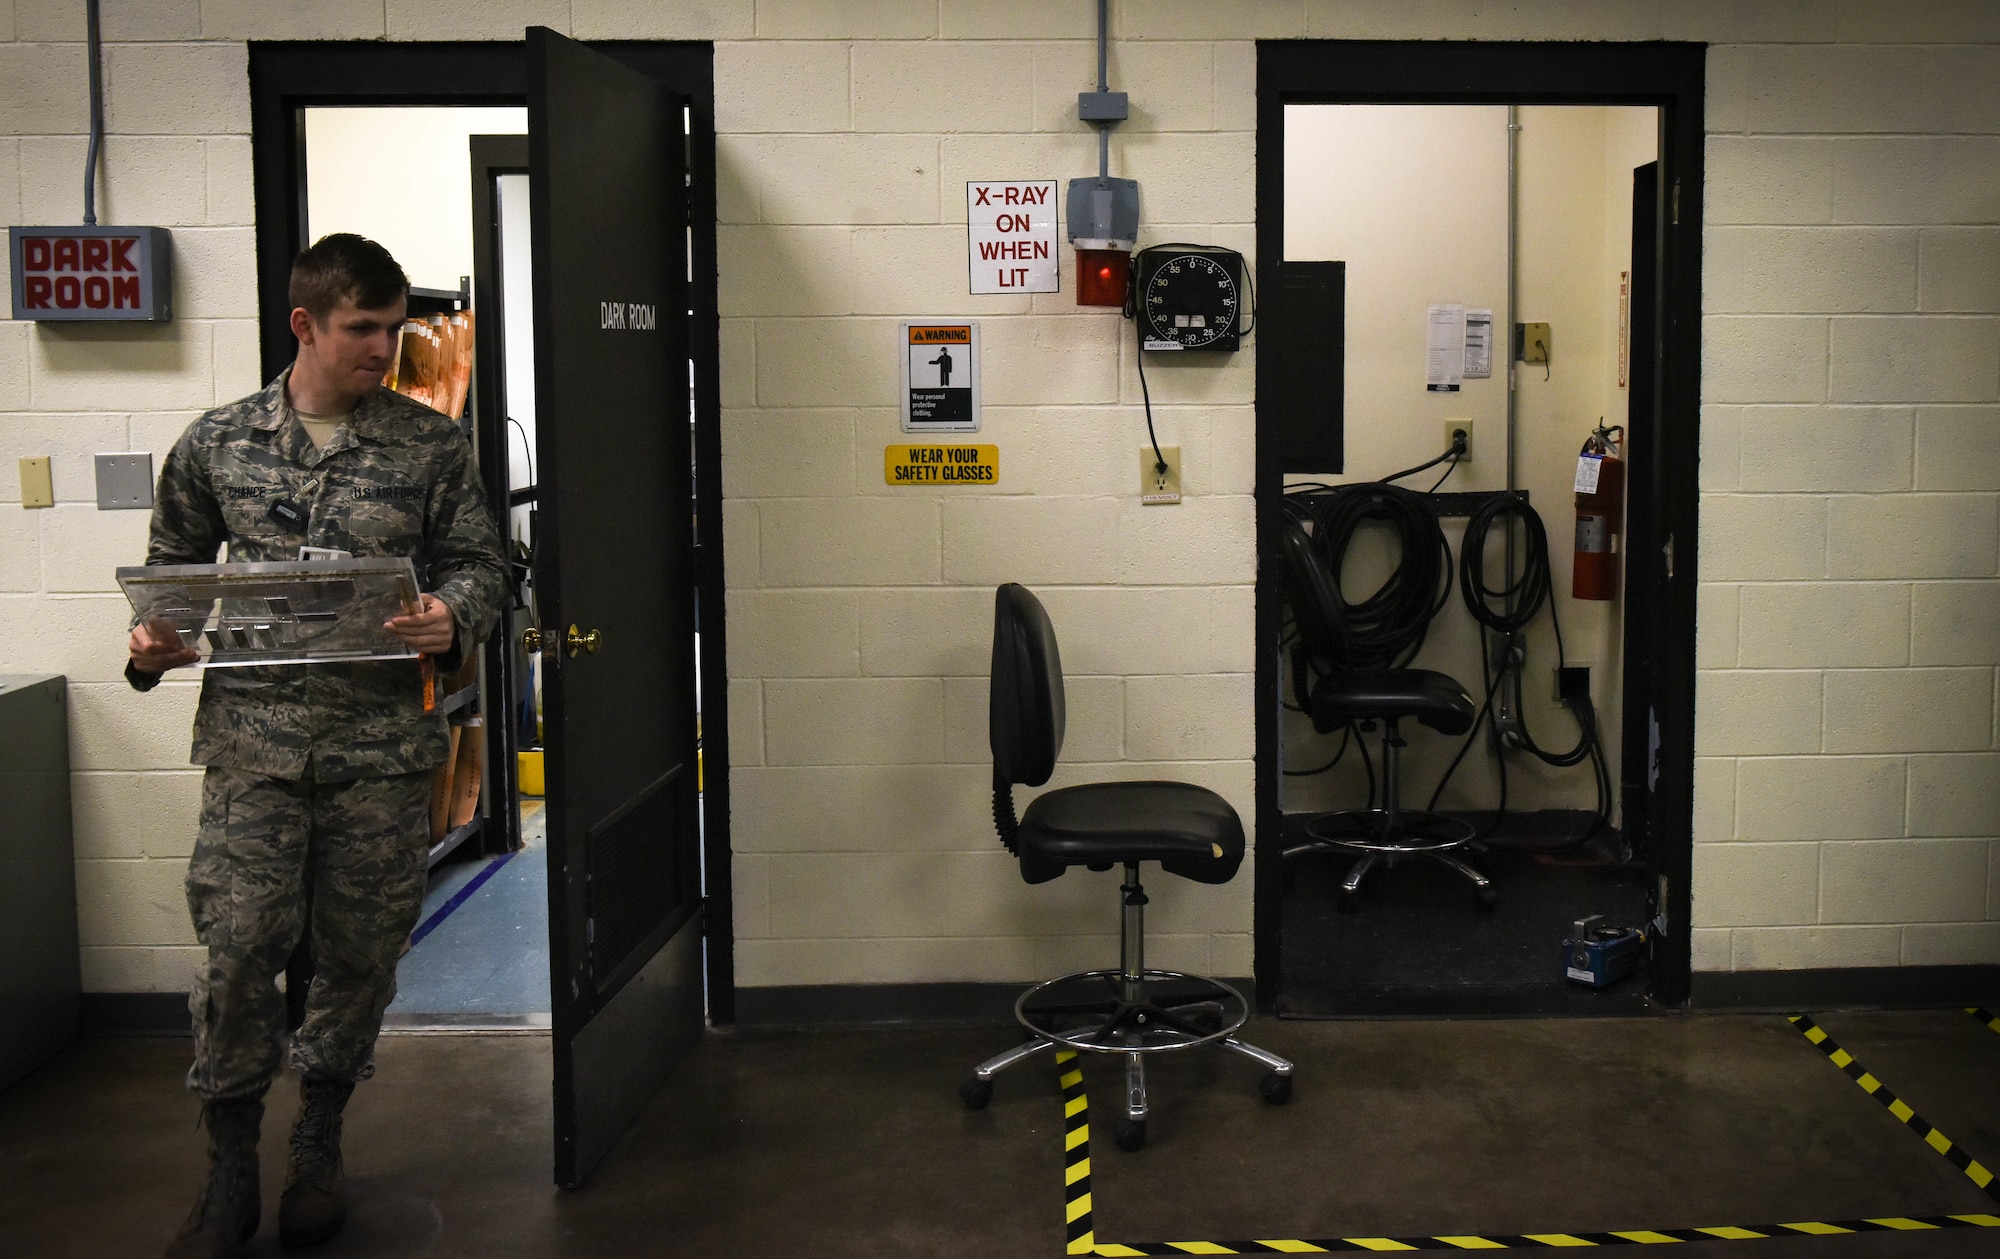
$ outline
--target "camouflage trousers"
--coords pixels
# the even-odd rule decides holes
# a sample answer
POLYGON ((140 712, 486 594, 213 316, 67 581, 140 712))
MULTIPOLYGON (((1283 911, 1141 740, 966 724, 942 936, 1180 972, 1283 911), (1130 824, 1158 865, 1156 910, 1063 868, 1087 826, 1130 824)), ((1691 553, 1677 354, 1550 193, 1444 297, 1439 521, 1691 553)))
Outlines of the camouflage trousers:
POLYGON ((292 1039, 291 1063, 297 1070, 348 1080, 367 1079, 384 1010, 394 997, 397 961, 420 912, 427 874, 429 771, 321 784, 211 766, 204 777, 199 834, 185 883, 196 935, 209 951, 189 997, 196 1049, 187 1087, 205 1100, 261 1097, 279 1070, 286 1007, 275 982, 304 932, 309 931, 317 971, 307 994, 304 1023, 292 1039))

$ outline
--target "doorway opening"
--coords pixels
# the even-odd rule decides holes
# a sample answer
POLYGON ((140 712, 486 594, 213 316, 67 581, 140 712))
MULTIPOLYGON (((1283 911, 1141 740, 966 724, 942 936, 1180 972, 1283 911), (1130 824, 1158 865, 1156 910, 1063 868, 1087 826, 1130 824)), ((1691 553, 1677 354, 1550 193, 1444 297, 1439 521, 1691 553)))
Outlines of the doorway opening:
POLYGON ((1275 333, 1258 363, 1259 481, 1257 977, 1264 1008, 1288 1016, 1629 1014, 1686 999, 1690 792, 1699 220, 1700 48, 1688 46, 1291 43, 1259 45, 1259 282, 1274 297, 1275 333), (1619 518, 1609 523, 1585 471, 1623 479, 1619 518), (1580 965, 1570 939, 1599 944, 1580 965))

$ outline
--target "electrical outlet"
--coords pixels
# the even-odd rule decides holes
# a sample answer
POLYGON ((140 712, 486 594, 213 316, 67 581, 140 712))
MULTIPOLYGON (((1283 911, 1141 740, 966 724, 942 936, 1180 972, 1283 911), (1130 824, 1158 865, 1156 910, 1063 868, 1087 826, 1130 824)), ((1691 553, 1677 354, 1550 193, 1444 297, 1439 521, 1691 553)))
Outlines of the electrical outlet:
POLYGON ((1474 432, 1474 423, 1469 419, 1452 419, 1444 422, 1444 436, 1446 448, 1451 449, 1455 433, 1463 432, 1464 436, 1465 450, 1458 456, 1459 462, 1469 462, 1473 458, 1474 450, 1473 436, 1474 432))
POLYGON ((1530 322, 1516 325, 1516 358, 1521 362, 1547 364, 1552 359, 1552 326, 1545 322, 1530 322))
POLYGON ((1552 669, 1553 679, 1552 698, 1560 703, 1573 698, 1588 698, 1591 693, 1591 666, 1587 664, 1570 664, 1552 669))
POLYGON ((1140 452, 1141 490, 1141 503, 1147 505, 1172 505, 1181 502, 1181 454, 1178 446, 1160 446, 1157 457, 1152 446, 1147 444, 1140 452), (1158 466, 1163 459, 1166 465, 1164 472, 1158 466))
POLYGON ((21 492, 21 505, 25 508, 49 508, 54 506, 50 456, 32 456, 19 458, 19 469, 21 492))

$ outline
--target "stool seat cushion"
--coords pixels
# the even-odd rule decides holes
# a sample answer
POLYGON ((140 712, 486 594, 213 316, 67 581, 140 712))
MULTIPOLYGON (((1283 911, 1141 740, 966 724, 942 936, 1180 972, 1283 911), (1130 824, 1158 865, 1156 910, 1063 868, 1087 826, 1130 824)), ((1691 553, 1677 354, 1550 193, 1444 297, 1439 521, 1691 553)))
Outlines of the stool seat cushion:
POLYGON ((1323 733, 1338 729, 1354 721, 1414 718, 1426 726, 1448 736, 1462 735, 1471 728, 1477 711, 1471 698, 1455 679, 1440 672, 1419 669, 1361 670, 1324 677, 1313 687, 1310 712, 1316 729, 1323 733))
POLYGON ((1030 884, 1053 880, 1071 865, 1110 865, 1133 861, 1158 860, 1166 871, 1201 883, 1226 884, 1239 868, 1246 843, 1238 813, 1220 795, 1192 784, 1160 781, 1095 783, 1059 789, 1036 797, 1019 821, 1017 847, 1023 879, 1030 884))

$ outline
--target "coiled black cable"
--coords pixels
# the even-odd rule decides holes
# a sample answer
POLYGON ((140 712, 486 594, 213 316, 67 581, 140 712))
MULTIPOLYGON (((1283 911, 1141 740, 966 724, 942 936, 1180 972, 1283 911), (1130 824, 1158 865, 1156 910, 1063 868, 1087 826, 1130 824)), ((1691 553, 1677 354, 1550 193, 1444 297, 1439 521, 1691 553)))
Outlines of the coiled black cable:
POLYGON ((1453 580, 1451 552, 1431 500, 1421 493, 1383 482, 1308 488, 1286 496, 1285 509, 1311 525, 1311 542, 1332 578, 1334 609, 1343 657, 1331 664, 1350 669, 1405 668, 1421 649, 1431 621, 1448 601, 1453 580), (1400 556, 1394 569, 1375 592, 1356 604, 1347 601, 1339 586, 1346 553, 1360 529, 1371 522, 1386 525, 1399 544, 1400 556))

